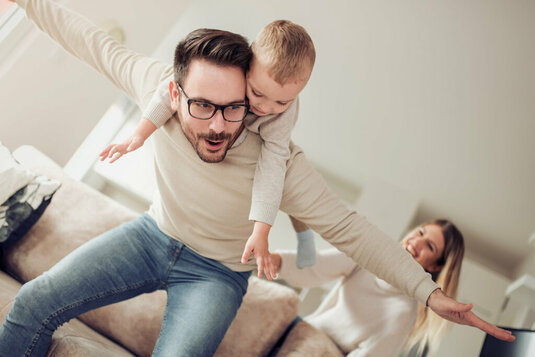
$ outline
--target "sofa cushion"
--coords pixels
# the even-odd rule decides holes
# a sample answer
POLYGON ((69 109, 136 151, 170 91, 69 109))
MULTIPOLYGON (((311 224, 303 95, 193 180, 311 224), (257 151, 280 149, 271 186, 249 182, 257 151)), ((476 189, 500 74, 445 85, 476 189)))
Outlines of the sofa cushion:
POLYGON ((275 357, 321 357, 325 356, 336 357, 343 357, 344 355, 338 347, 326 334, 312 326, 305 321, 301 321, 289 332, 284 342, 275 357))
MULTIPOLYGON (((101 335, 82 323, 78 320, 74 319, 60 327, 53 336, 52 343, 47 357, 114 357, 133 356, 133 354, 101 335)), ((0 270, 0 324, 2 324, 21 285, 16 281, 0 270)))
MULTIPOLYGON (((249 280, 249 287, 236 317, 232 323, 215 355, 220 357, 229 356, 265 356, 297 314, 299 302, 297 294, 291 289, 276 283, 252 277, 249 280)), ((141 295, 130 300, 97 309, 80 316, 81 320, 98 331, 127 347, 137 355, 142 356, 151 356, 159 334, 167 297, 164 291, 159 291, 154 293, 141 295)))
POLYGON ((220 357, 245 356, 266 356, 273 346, 296 316, 299 305, 299 299, 294 290, 276 283, 262 280, 252 276, 249 280, 249 287, 236 317, 225 336, 215 355, 220 357))
POLYGON ((0 143, 0 257, 5 249, 14 244, 23 237, 41 216, 48 205, 54 194, 60 185, 60 182, 51 180, 44 176, 36 174, 18 163, 7 148, 0 143))

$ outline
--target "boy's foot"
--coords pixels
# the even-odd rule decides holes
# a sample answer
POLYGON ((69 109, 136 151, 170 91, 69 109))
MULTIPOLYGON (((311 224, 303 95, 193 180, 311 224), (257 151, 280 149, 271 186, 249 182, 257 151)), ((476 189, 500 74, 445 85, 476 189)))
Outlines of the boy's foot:
POLYGON ((309 229, 305 231, 297 233, 298 246, 297 250, 296 265, 300 269, 316 264, 316 254, 315 245, 313 231, 309 229))

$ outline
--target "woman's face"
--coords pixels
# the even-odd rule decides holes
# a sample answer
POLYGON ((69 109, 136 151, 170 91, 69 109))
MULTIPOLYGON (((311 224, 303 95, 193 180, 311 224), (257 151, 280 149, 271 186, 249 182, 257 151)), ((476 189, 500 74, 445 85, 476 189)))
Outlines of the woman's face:
POLYGON ((427 225, 419 226, 407 234, 407 235, 401 242, 402 247, 411 254, 414 259, 428 272, 432 273, 440 271, 442 267, 437 264, 438 260, 442 257, 445 243, 443 234, 440 226, 433 224, 429 224, 427 225))

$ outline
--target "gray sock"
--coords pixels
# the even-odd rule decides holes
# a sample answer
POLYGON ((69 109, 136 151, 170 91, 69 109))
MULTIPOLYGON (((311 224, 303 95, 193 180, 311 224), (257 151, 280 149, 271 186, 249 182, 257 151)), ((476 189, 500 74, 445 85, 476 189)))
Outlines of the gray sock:
POLYGON ((309 229, 305 231, 297 233, 298 246, 297 251, 296 264, 299 269, 302 269, 308 266, 314 265, 316 262, 316 254, 315 245, 313 231, 309 229))

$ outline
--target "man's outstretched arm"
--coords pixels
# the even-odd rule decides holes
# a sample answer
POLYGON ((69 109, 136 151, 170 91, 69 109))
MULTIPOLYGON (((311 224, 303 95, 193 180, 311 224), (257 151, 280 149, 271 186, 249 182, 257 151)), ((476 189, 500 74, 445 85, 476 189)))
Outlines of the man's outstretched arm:
POLYGON ((291 144, 292 153, 288 166, 281 209, 318 233, 337 248, 355 261, 358 265, 398 288, 409 296, 414 297, 445 319, 458 323, 476 327, 498 338, 510 341, 515 339, 510 333, 482 320, 470 311, 472 306, 459 303, 445 295, 440 288, 414 259, 398 243, 372 224, 363 216, 348 209, 334 193, 329 189, 321 176, 306 159, 301 149, 291 144))
POLYGON ((17 0, 16 3, 25 10, 27 17, 69 53, 89 65, 136 101, 142 107, 147 104, 160 81, 172 74, 172 66, 164 64, 154 59, 139 54, 128 49, 101 30, 84 17, 49 0, 17 0))

